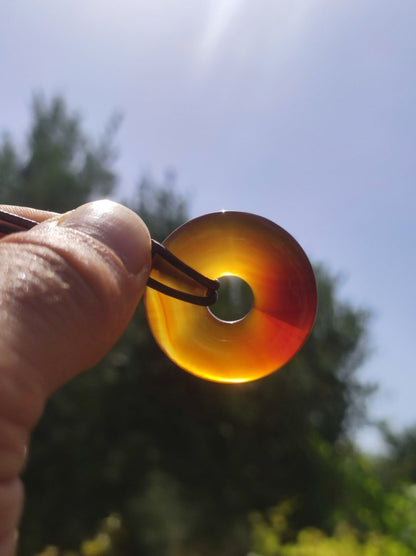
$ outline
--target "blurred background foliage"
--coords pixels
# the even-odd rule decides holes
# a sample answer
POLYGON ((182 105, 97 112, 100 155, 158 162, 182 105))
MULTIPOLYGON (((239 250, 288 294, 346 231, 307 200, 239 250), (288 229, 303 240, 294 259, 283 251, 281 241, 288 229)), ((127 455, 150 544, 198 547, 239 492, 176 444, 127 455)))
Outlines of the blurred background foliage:
MULTIPOLYGON (((54 395, 34 433, 24 477, 27 499, 21 530, 20 555, 27 556, 42 552, 42 556, 74 555, 214 556, 382 555, 406 556, 416 552, 416 500, 411 485, 416 478, 416 432, 411 430, 397 435, 383 427, 389 451, 377 458, 360 453, 351 441, 351 431, 366 420, 366 400, 375 388, 361 382, 358 371, 367 351, 369 312, 340 300, 337 278, 324 265, 315 265, 319 294, 319 308, 315 328, 301 352, 283 370, 257 382, 238 385, 225 385, 202 381, 177 368, 153 342, 141 306, 120 342, 96 368, 88 371, 54 395)), ((101 138, 93 140, 84 132, 81 118, 70 110, 62 97, 47 99, 38 95, 33 100, 31 125, 24 149, 19 149, 6 134, 0 146, 0 191, 2 203, 25 205, 61 212, 93 199, 107 195, 117 199, 114 138, 120 118, 112 117, 101 138)), ((135 198, 121 200, 143 217, 155 239, 161 240, 190 217, 188 201, 174 190, 175 174, 169 172, 160 184, 147 175, 139 180, 135 198)))

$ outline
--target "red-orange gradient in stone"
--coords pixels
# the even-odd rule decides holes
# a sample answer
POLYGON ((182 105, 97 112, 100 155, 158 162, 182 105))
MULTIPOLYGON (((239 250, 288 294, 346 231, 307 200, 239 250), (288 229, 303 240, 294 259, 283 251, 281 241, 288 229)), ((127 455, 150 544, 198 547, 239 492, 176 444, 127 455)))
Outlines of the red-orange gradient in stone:
MULTIPOLYGON (((231 383, 251 381, 266 376, 286 364, 301 348, 312 328, 317 306, 316 284, 311 264, 297 241, 281 227, 263 217, 243 212, 224 211, 206 215, 190 221, 173 232, 164 242, 165 247, 190 266, 211 279, 217 279, 228 275, 240 277, 251 287, 254 299, 252 308, 244 318, 232 322, 220 320, 206 307, 197 306, 165 295, 148 287, 145 294, 147 318, 153 335, 164 352, 179 366, 193 374, 208 380, 231 383)), ((158 264, 150 276, 178 289, 184 289, 178 277, 166 275, 158 264)), ((205 295, 200 286, 185 283, 188 292, 205 295)))

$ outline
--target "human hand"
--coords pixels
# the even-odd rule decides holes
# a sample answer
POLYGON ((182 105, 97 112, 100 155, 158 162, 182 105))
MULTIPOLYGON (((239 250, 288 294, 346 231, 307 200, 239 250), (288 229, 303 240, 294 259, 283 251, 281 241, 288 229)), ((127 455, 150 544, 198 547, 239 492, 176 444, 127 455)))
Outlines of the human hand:
POLYGON ((90 203, 62 216, 42 211, 13 207, 14 212, 42 223, 29 231, 10 235, 0 240, 0 556, 10 556, 14 554, 17 536, 16 532, 23 504, 23 489, 19 476, 25 461, 29 435, 39 418, 49 395, 70 379, 99 361, 120 337, 131 318, 143 293, 151 267, 151 243, 147 228, 138 216, 128 209, 109 200, 90 203))

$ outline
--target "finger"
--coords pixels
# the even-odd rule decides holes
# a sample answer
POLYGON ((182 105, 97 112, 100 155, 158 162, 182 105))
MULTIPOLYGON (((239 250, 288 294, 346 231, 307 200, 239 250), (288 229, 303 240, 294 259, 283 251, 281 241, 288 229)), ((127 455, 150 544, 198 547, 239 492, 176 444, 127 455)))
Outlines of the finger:
POLYGON ((6 211, 19 216, 33 220, 40 223, 44 221, 53 217, 58 216, 58 213, 49 211, 36 209, 29 207, 25 207, 14 205, 6 205, 0 204, 0 210, 6 211))
POLYGON ((0 556, 12 556, 14 552, 17 539, 16 526, 21 514, 23 505, 23 487, 20 479, 16 478, 4 483, 0 483, 0 556))
POLYGON ((16 531, 12 530, 7 536, 0 540, 0 556, 14 556, 15 552, 17 541, 18 536, 16 531))

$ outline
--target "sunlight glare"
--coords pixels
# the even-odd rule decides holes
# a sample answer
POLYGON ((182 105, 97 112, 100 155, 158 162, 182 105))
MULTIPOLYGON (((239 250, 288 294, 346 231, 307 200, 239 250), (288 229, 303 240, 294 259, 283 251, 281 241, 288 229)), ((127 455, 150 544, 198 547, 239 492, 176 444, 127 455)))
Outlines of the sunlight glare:
POLYGON ((245 0, 213 0, 211 6, 207 24, 202 39, 200 46, 200 51, 201 57, 204 61, 208 61, 212 57, 220 42, 224 34, 231 23, 233 18, 245 2, 245 0))

